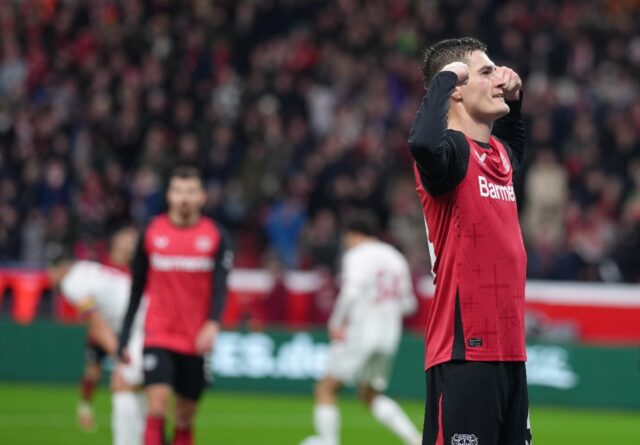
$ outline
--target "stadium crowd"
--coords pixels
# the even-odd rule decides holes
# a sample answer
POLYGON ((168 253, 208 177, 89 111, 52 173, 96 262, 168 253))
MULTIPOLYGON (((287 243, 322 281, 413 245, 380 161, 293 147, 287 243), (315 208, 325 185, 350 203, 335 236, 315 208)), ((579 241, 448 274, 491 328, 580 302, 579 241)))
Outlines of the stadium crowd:
POLYGON ((277 261, 287 268, 335 268, 340 245, 336 230, 341 217, 358 208, 373 208, 383 223, 385 238, 404 250, 417 274, 428 270, 421 209, 416 194, 406 136, 424 91, 420 71, 422 47, 443 38, 471 34, 489 43, 489 54, 497 64, 510 66, 523 76, 525 88, 524 108, 528 133, 526 170, 517 188, 531 278, 640 282, 640 4, 636 1, 346 0, 195 0, 178 2, 167 0, 23 0, 0 2, 0 263, 42 264, 48 245, 71 245, 80 257, 99 257, 105 253, 108 234, 129 221, 140 227, 164 207, 163 187, 169 170, 177 163, 198 165, 205 177, 208 196, 206 211, 234 232, 238 267, 262 267, 277 261))

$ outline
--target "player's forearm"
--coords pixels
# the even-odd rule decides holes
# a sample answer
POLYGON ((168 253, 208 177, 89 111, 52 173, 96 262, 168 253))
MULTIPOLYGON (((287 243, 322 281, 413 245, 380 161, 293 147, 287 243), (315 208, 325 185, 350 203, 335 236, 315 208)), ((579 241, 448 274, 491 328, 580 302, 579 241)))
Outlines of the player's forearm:
POLYGON ((414 314, 417 308, 417 300, 415 296, 414 296, 413 293, 406 295, 402 302, 402 312, 404 316, 408 316, 414 314))
POLYGON ((512 164, 516 172, 522 164, 524 157, 525 135, 524 122, 521 111, 523 94, 521 91, 519 100, 506 102, 510 108, 510 112, 505 116, 497 120, 494 124, 492 131, 493 135, 507 142, 512 151, 512 164))
POLYGON ((228 286, 227 281, 230 270, 230 265, 226 266, 222 264, 224 260, 216 264, 216 270, 214 274, 214 278, 211 308, 210 319, 214 321, 219 322, 225 307, 228 293, 228 286))
POLYGON ((142 299, 142 293, 144 290, 144 283, 142 283, 134 277, 133 283, 131 286, 131 295, 129 298, 129 304, 127 307, 127 311, 124 317, 124 321, 122 323, 122 329, 120 332, 120 337, 118 343, 118 354, 126 347, 129 340, 129 336, 131 333, 131 328, 142 299))
POLYGON ((228 293, 228 286, 227 279, 233 265, 233 254, 231 236, 225 231, 221 229, 221 243, 215 259, 215 269, 213 275, 212 298, 210 318, 212 321, 219 322, 225 307, 228 293))
POLYGON ((126 346, 128 342, 132 326, 137 312, 140 305, 146 282, 148 263, 148 259, 144 250, 144 237, 142 237, 138 244, 132 265, 132 270, 133 278, 132 282, 129 302, 122 326, 120 334, 118 352, 120 353, 126 346))
POLYGON ((118 345, 118 340, 114 331, 97 311, 91 311, 87 316, 89 334, 93 340, 109 354, 113 354, 117 351, 118 345))
POLYGON ((329 329, 338 329, 343 327, 346 325, 349 308, 350 304, 350 299, 347 288, 342 290, 337 299, 330 317, 328 321, 328 325, 329 329))
POLYGON ((418 163, 430 175, 437 176, 446 168, 447 158, 445 139, 447 127, 447 116, 449 109, 449 99, 457 83, 457 75, 452 72, 441 72, 434 77, 417 113, 409 135, 409 146, 412 154, 418 163))

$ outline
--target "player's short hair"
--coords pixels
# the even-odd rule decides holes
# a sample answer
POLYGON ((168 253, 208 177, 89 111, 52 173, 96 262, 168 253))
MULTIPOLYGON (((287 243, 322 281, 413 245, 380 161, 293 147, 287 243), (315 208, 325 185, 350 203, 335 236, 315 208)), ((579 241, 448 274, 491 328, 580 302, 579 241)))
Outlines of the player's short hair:
POLYGON ((353 232, 368 236, 377 236, 379 229, 379 222, 377 217, 371 211, 361 211, 348 217, 343 224, 343 229, 345 233, 353 232))
POLYGON ((487 52, 487 45, 478 39, 471 37, 463 37, 459 38, 442 40, 426 48, 423 53, 423 60, 422 71, 425 88, 427 89, 433 78, 442 68, 450 63, 457 61, 465 62, 471 53, 478 50, 483 52, 487 52))
POLYGON ((45 259, 48 266, 58 266, 65 263, 70 263, 75 261, 75 257, 73 253, 70 248, 61 245, 56 243, 48 243, 45 248, 45 259))
POLYGON ((196 179, 202 182, 202 176, 200 172, 196 167, 189 165, 179 165, 172 170, 168 179, 170 183, 173 178, 186 179, 196 179))
POLYGON ((112 244, 115 237, 126 231, 137 231, 138 230, 134 224, 129 222, 125 222, 127 223, 123 223, 119 224, 112 229, 109 233, 109 244, 111 245, 112 244))

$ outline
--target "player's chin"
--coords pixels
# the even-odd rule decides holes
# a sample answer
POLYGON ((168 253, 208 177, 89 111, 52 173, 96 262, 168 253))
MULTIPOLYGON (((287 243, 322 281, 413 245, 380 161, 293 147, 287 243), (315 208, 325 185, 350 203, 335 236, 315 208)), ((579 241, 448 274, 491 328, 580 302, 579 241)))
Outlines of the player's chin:
POLYGON ((510 112, 510 107, 505 102, 501 102, 503 103, 497 104, 494 108, 493 113, 494 119, 497 119, 502 117, 506 115, 510 112))

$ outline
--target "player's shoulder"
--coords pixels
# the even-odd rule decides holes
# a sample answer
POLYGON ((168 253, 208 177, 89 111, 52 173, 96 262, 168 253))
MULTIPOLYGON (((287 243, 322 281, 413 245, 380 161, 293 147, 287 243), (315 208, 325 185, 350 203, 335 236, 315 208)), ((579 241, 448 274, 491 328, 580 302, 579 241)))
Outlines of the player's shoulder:
POLYGON ((351 261, 357 261, 365 263, 369 263, 375 258, 392 255, 395 248, 381 241, 372 241, 370 242, 363 243, 347 251, 345 255, 346 258, 351 261))
POLYGON ((142 232, 147 233, 156 230, 159 228, 163 228, 169 225, 169 221, 167 213, 162 213, 151 218, 142 232))
POLYGON ((205 215, 201 215, 199 221, 199 225, 202 229, 219 231, 220 229, 220 224, 211 217, 205 215))
POLYGON ((386 242, 381 241, 377 243, 376 247, 378 254, 382 261, 387 263, 402 264, 402 265, 406 264, 406 259, 400 250, 393 245, 386 242))
POLYGON ((104 266, 99 263, 93 261, 85 260, 77 260, 71 267, 69 271, 68 275, 77 275, 81 276, 87 274, 91 274, 99 272, 104 266))
POLYGON ((445 133, 445 140, 451 145, 456 148, 460 149, 464 148, 469 149, 469 140, 472 139, 464 133, 460 131, 451 129, 447 129, 445 133))
POLYGON ((75 279, 90 280, 88 281, 104 279, 114 279, 118 277, 128 277, 129 274, 113 267, 98 262, 86 260, 81 260, 74 263, 67 275, 75 279))
POLYGON ((79 287, 85 288, 84 287, 93 285, 100 280, 96 279, 101 275, 101 265, 95 262, 84 260, 79 260, 74 263, 61 281, 61 287, 64 293, 68 293, 79 287))
POLYGON ((202 215, 199 224, 202 230, 211 232, 215 233, 226 241, 230 241, 230 234, 228 230, 220 222, 210 216, 202 215))

